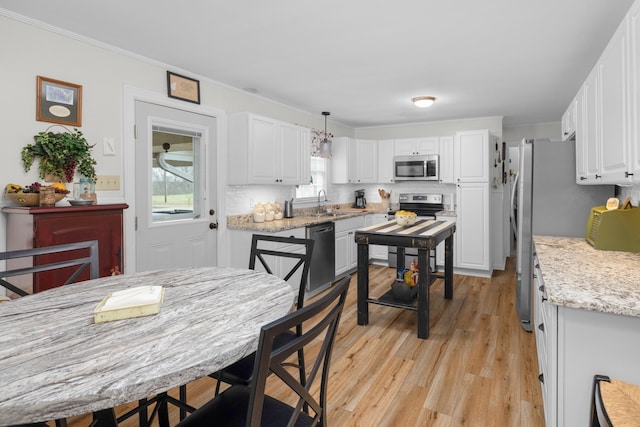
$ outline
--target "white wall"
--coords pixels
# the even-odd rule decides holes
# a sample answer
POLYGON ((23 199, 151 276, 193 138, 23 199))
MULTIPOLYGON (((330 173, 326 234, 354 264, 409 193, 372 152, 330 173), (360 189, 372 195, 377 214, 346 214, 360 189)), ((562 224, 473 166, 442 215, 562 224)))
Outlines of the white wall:
MULTIPOLYGON (((26 185, 38 180, 36 164, 27 174, 23 171, 20 158, 21 147, 33 141, 33 135, 48 128, 51 123, 35 121, 36 79, 38 75, 82 85, 83 89, 81 129, 90 143, 97 144, 93 152, 98 164, 96 170, 99 175, 123 175, 122 143, 124 134, 123 101, 124 86, 129 86, 166 95, 166 71, 171 70, 200 80, 201 103, 227 112, 250 111, 285 121, 319 129, 324 128, 324 116, 300 111, 189 73, 174 67, 95 43, 87 39, 30 21, 26 22, 0 9, 0 56, 2 63, 0 74, 4 83, 3 94, 0 98, 0 115, 3 124, 2 153, 0 160, 0 186, 10 182, 26 185), (114 137, 116 144, 116 156, 102 156, 102 137, 114 137)), ((132 204, 122 189, 134 183, 121 182, 121 190, 98 192, 99 201, 123 201, 132 204)), ((328 127, 335 136, 353 136, 353 130, 329 119, 328 127)), ((220 197, 218 212, 224 212, 229 197, 220 197)), ((0 231, 6 228, 4 215, 0 215, 0 231)), ((3 236, 0 240, 0 250, 5 250, 5 240, 3 236)), ((6 199, 0 199, 0 205, 10 204, 6 199)))

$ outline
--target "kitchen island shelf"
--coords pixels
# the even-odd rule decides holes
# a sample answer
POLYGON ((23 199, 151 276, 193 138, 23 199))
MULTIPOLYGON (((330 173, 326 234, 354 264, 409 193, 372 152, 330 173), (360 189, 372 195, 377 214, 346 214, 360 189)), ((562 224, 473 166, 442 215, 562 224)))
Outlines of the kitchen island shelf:
MULTIPOLYGON (((379 297, 377 298, 368 298, 366 302, 380 305, 416 311, 418 310, 417 299, 417 295, 409 300, 404 300, 396 298, 393 294, 393 290, 389 288, 389 290, 379 297)), ((444 279, 444 274, 431 274, 431 283, 428 285, 430 286, 434 283, 436 279, 444 279)), ((396 282, 397 281, 393 281, 392 284, 396 282)))

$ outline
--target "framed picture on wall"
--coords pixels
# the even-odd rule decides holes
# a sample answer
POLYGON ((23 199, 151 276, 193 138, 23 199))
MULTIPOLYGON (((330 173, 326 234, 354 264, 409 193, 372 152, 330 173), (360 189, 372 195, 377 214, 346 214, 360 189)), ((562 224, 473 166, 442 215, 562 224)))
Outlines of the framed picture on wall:
POLYGON ((39 76, 37 76, 37 81, 36 120, 41 121, 68 125, 81 127, 82 119, 82 86, 71 83, 39 76))
POLYGON ((179 99, 186 101, 200 104, 200 92, 199 81, 167 71, 167 77, 168 97, 179 99))

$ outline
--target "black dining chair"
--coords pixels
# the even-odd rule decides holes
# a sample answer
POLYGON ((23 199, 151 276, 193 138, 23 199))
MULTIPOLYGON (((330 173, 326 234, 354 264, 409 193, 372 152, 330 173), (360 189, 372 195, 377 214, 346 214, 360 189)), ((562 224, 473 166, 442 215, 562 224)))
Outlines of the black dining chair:
POLYGON ((640 386, 609 378, 608 376, 602 375, 595 375, 593 380, 590 425, 592 427, 635 426, 640 425, 640 386))
MULTIPOLYGON (((69 277, 61 285, 66 285, 76 282, 82 272, 88 268, 90 279, 99 278, 99 257, 98 240, 89 241, 20 250, 0 252, 0 261, 7 261, 11 264, 19 264, 19 267, 0 271, 0 286, 12 292, 18 297, 25 297, 30 294, 22 288, 8 281, 17 277, 41 272, 71 268, 69 277), (67 252, 88 249, 88 255, 75 258, 71 258, 72 254, 66 255, 67 252), (61 254, 61 258, 70 258, 59 261, 49 261, 44 257, 61 254)), ((67 424, 65 419, 59 419, 54 421, 57 427, 65 427, 67 424)), ((35 427, 37 426, 48 427, 47 423, 36 423, 23 426, 35 427)))
POLYGON ((9 282, 9 278, 48 271, 64 269, 70 267, 76 267, 69 271, 69 277, 62 283, 55 285, 66 285, 76 282, 81 274, 88 268, 90 279, 99 278, 99 249, 97 240, 88 241, 12 251, 0 252, 0 261, 8 261, 14 264, 20 264, 20 267, 0 271, 0 285, 20 297, 30 295, 27 291, 16 285, 9 282), (88 255, 79 257, 71 258, 71 254, 67 256, 63 255, 61 257, 66 259, 58 261, 51 261, 44 258, 47 256, 67 253, 88 248, 88 255))
POLYGON ((325 295, 308 305, 262 327, 254 362, 256 369, 249 386, 243 385, 233 385, 212 399, 181 422, 177 427, 194 427, 215 425, 256 427, 279 426, 327 426, 327 405, 326 396, 332 350, 341 315, 345 302, 350 280, 348 275, 342 279, 325 295), (314 347, 305 351, 305 356, 309 358, 309 371, 303 380, 298 379, 287 370, 287 360, 293 357, 305 347, 314 347), (267 379, 270 375, 277 378, 290 392, 286 402, 265 394, 267 379), (280 346, 275 345, 276 337, 293 328, 305 331, 293 340, 280 346))
MULTIPOLYGON (((290 261, 290 269, 283 268, 283 280, 288 281, 299 271, 301 280, 297 283, 291 285, 297 288, 296 310, 304 306, 305 291, 308 277, 310 264, 313 251, 314 241, 310 239, 253 234, 252 240, 249 265, 249 269, 256 269, 256 266, 260 266, 268 273, 273 275, 276 270, 276 263, 290 261), (284 246, 287 250, 272 249, 273 245, 284 246)), ((254 354, 251 354, 222 370, 210 375, 217 380, 215 395, 219 395, 221 382, 232 385, 237 384, 246 385, 250 384, 254 370, 254 354)), ((275 345, 280 346, 294 339, 302 331, 285 331, 276 338, 275 345)), ((304 357, 301 349, 298 359, 298 368, 300 372, 300 378, 304 378, 304 357)))

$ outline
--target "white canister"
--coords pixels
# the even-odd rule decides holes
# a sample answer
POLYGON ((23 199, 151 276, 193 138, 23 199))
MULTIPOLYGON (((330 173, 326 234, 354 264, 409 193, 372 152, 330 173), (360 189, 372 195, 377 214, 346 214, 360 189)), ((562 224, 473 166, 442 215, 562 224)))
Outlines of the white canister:
POLYGON ((265 221, 265 213, 263 212, 254 212, 253 215, 253 221, 257 223, 261 223, 265 221))

